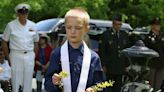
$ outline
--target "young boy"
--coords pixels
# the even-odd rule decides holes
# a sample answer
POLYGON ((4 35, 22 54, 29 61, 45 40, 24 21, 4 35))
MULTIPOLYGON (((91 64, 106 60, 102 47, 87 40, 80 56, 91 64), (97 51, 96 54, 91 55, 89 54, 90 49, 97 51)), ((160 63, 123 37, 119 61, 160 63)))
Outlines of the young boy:
POLYGON ((59 87, 60 82, 62 81, 64 85, 64 89, 63 87, 64 92, 93 92, 93 89, 90 87, 104 80, 103 71, 100 60, 99 56, 94 52, 89 49, 83 40, 84 36, 89 31, 90 25, 89 27, 89 22, 90 18, 88 14, 84 9, 80 8, 73 8, 75 9, 71 9, 66 13, 65 18, 65 24, 67 39, 63 45, 52 52, 50 60, 50 64, 45 78, 45 87, 46 91, 51 92, 62 92, 62 91, 59 87), (61 71, 65 71, 69 74, 66 78, 62 78, 58 75, 61 71))

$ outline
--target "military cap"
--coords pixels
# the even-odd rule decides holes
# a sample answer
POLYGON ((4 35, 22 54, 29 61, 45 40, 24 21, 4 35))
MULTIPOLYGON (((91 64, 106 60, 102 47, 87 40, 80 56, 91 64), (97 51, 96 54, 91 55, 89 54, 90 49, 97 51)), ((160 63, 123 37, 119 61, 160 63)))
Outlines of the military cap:
POLYGON ((21 3, 23 4, 18 4, 15 8, 15 12, 18 13, 28 13, 30 9, 30 5, 26 4, 25 4, 21 3))
POLYGON ((118 13, 114 15, 113 18, 113 22, 114 20, 118 21, 122 21, 122 15, 118 13))
POLYGON ((160 25, 160 18, 159 17, 155 17, 154 19, 150 21, 150 24, 153 25, 153 24, 160 25))

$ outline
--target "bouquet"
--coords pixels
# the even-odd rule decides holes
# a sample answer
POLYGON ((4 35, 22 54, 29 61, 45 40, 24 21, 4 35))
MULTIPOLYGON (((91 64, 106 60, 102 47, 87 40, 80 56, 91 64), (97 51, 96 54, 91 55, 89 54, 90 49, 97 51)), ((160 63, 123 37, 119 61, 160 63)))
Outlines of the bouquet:
POLYGON ((112 87, 115 82, 116 81, 112 81, 111 80, 103 82, 97 84, 93 86, 90 87, 95 91, 93 92, 101 91, 105 88, 110 87, 112 87))
MULTIPOLYGON (((64 71, 62 71, 59 73, 59 77, 62 79, 62 78, 66 78, 68 75, 68 73, 64 71)), ((63 89, 63 85, 64 86, 62 82, 61 82, 59 86, 59 88, 63 89)))

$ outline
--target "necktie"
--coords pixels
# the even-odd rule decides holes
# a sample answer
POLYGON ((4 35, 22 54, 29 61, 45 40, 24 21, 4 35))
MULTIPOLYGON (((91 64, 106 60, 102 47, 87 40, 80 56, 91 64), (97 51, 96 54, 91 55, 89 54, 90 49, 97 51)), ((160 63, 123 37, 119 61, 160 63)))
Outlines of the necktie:
POLYGON ((120 32, 116 31, 116 34, 119 39, 119 33, 120 32))

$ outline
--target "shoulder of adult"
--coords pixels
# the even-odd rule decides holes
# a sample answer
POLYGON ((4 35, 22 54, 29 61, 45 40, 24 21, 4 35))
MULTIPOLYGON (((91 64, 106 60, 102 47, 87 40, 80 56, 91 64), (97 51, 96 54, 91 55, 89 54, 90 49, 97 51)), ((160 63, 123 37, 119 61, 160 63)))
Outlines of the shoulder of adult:
POLYGON ((8 25, 12 25, 16 23, 17 23, 17 19, 13 20, 8 23, 8 25))
POLYGON ((9 65, 9 64, 8 60, 4 60, 4 63, 8 65, 9 65))
POLYGON ((120 30, 120 33, 127 35, 129 35, 129 34, 128 30, 120 30))
POLYGON ((127 33, 128 35, 128 30, 120 30, 120 32, 127 33))
POLYGON ((113 32, 113 28, 109 28, 104 32, 113 32))
POLYGON ((102 36, 104 36, 114 31, 112 31, 112 28, 111 28, 107 29, 107 30, 103 32, 102 36))
POLYGON ((46 43, 46 48, 51 49, 52 49, 52 48, 49 43, 47 45, 46 43))
POLYGON ((51 53, 53 49, 52 48, 49 44, 47 44, 45 49, 47 53, 51 53))
POLYGON ((36 23, 28 19, 26 20, 31 24, 36 25, 36 23))

